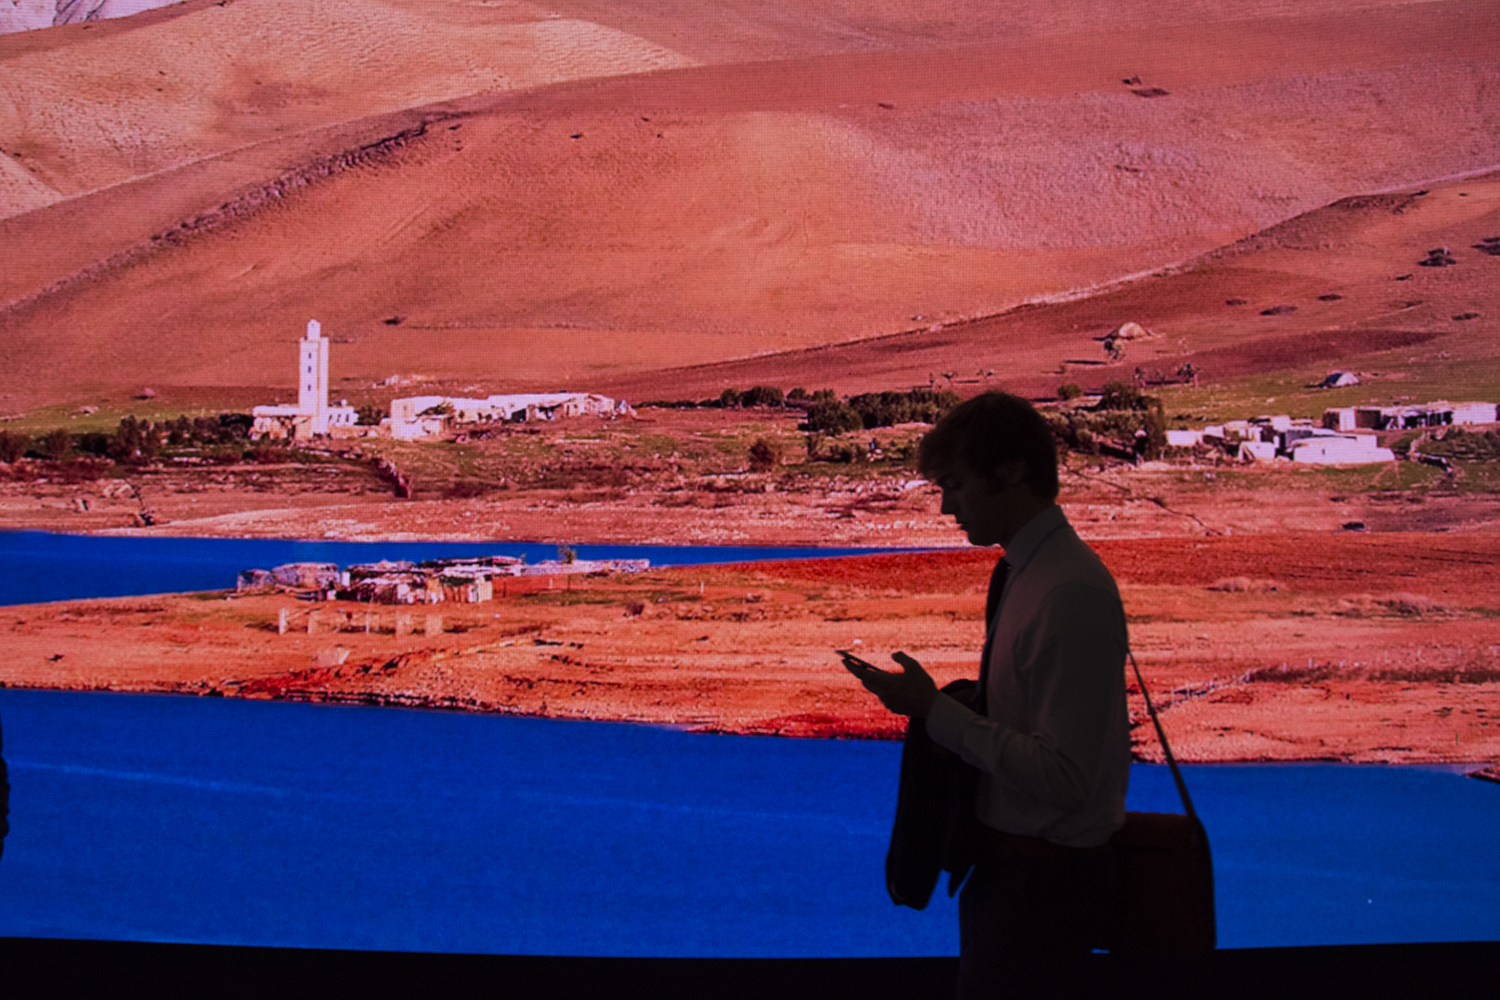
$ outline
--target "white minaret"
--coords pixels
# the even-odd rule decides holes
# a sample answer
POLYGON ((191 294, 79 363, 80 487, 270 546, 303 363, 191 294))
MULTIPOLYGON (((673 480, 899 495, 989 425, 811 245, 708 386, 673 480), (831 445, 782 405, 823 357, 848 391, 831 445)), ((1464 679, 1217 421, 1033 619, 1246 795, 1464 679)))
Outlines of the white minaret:
POLYGON ((327 434, 328 429, 328 375, 329 341, 321 335, 321 326, 315 318, 308 321, 305 338, 300 343, 299 380, 299 402, 298 407, 300 414, 310 418, 310 433, 317 435, 327 434))

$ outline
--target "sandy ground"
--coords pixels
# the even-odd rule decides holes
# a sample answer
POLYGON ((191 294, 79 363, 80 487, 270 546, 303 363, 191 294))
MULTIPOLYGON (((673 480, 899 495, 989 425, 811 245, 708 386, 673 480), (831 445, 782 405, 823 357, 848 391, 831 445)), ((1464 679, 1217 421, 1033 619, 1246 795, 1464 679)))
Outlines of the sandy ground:
MULTIPOLYGON (((830 652, 838 647, 864 650, 873 659, 902 648, 926 663, 940 681, 973 674, 982 627, 979 620, 992 553, 967 551, 791 563, 652 571, 636 576, 511 580, 492 604, 409 609, 297 601, 290 596, 178 595, 10 607, 0 619, 10 656, 0 675, 8 685, 328 700, 680 725, 701 730, 817 737, 896 738, 901 723, 859 689, 830 652), (276 631, 285 610, 290 631, 276 631)), ((1135 647, 1178 754, 1187 760, 1487 761, 1500 755, 1500 666, 1492 622, 1500 610, 1491 583, 1500 535, 1312 536, 1096 542, 1121 581, 1135 647)), ((1132 684, 1136 754, 1158 760, 1159 749, 1132 684)))
MULTIPOLYGON (((951 521, 937 514, 932 487, 908 485, 911 478, 778 485, 771 477, 746 475, 737 481, 714 480, 667 495, 535 491, 510 499, 390 501, 383 492, 351 496, 322 492, 329 484, 321 482, 302 495, 213 493, 210 487, 165 495, 152 492, 152 511, 165 522, 149 528, 139 526, 140 503, 126 492, 127 480, 113 487, 0 485, 0 526, 14 530, 107 531, 112 534, 329 539, 350 541, 514 539, 564 543, 810 545, 917 547, 949 547, 956 543, 951 521)), ((1252 487, 1218 491, 1207 484, 1191 493, 1151 490, 1152 472, 1117 491, 1092 491, 1089 484, 1074 484, 1062 499, 1080 530, 1090 538, 1201 536, 1285 531, 1338 531, 1343 524, 1359 520, 1373 531, 1397 531, 1416 526, 1429 531, 1493 528, 1500 519, 1493 494, 1417 496, 1377 494, 1339 498, 1321 494, 1311 506, 1293 506, 1316 488, 1301 470, 1251 471, 1252 487)), ((1180 471, 1160 470, 1167 487, 1179 487, 1180 471)))

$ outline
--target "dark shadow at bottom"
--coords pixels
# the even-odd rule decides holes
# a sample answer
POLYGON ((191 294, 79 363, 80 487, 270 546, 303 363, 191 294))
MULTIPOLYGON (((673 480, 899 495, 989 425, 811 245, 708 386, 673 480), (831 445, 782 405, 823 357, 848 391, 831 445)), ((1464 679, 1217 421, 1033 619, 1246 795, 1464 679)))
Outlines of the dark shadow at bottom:
MULTIPOLYGON (((284 995, 475 996, 518 998, 625 997, 698 998, 818 998, 950 1000, 957 971, 957 958, 811 959, 663 959, 461 955, 268 948, 0 937, 0 993, 8 997, 134 993, 153 996, 275 997, 284 995)), ((1092 996, 1135 998, 1359 998, 1437 995, 1487 995, 1500 962, 1500 942, 1225 950, 1191 963, 1094 956, 1092 996)))

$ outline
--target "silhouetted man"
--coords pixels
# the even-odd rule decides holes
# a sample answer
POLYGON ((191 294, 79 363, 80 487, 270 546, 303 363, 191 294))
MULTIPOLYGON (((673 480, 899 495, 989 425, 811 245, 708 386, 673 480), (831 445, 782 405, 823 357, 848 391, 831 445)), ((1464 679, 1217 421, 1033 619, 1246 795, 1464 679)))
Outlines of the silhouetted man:
POLYGON ((1002 591, 986 632, 976 706, 967 706, 940 692, 917 661, 903 653, 892 654, 902 672, 878 671, 845 663, 892 712, 925 719, 927 736, 979 770, 975 806, 980 831, 976 864, 960 895, 960 998, 1074 995, 1087 953, 1103 944, 1118 896, 1109 838, 1123 823, 1131 752, 1123 666, 1128 651, 1125 618, 1115 582, 1098 558, 1078 537, 1055 502, 1059 486, 1055 445, 1043 418, 1025 400, 1003 393, 988 393, 965 402, 946 415, 920 443, 918 469, 942 489, 942 513, 953 515, 974 545, 1005 547, 992 585, 1002 591))

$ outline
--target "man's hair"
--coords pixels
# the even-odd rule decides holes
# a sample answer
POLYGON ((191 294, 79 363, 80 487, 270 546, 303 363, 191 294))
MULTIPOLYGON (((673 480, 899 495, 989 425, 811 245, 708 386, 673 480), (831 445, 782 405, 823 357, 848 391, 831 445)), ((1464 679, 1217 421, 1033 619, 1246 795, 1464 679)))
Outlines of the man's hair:
POLYGON ((1024 399, 1004 392, 988 392, 967 400, 946 414, 921 440, 918 451, 918 469, 925 477, 934 478, 957 466, 975 475, 993 476, 1001 464, 1021 461, 1025 469, 1022 481, 1041 499, 1054 500, 1059 491, 1056 445, 1050 428, 1034 407, 1024 399))

